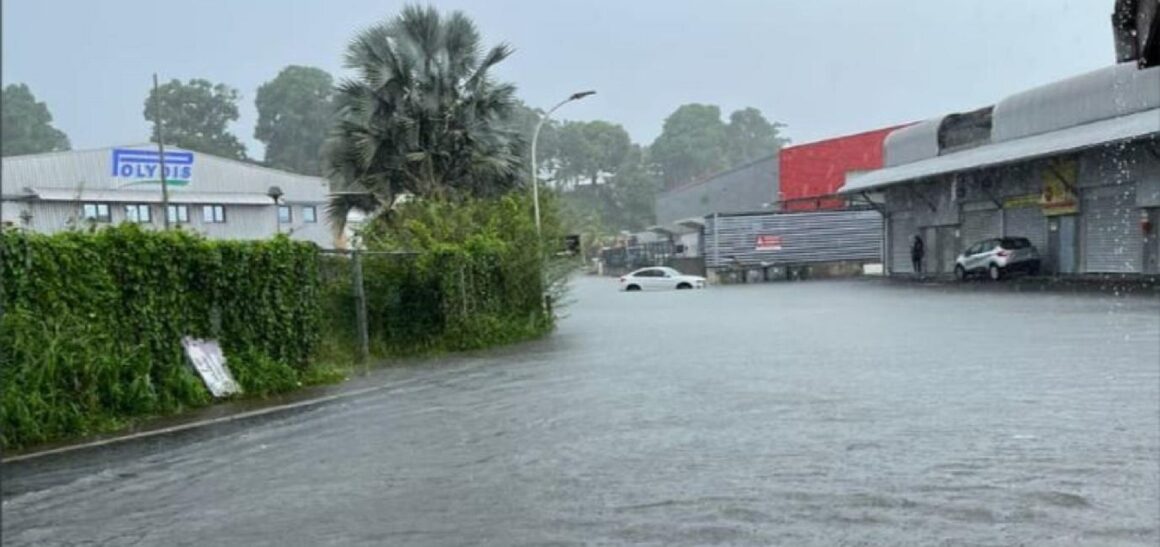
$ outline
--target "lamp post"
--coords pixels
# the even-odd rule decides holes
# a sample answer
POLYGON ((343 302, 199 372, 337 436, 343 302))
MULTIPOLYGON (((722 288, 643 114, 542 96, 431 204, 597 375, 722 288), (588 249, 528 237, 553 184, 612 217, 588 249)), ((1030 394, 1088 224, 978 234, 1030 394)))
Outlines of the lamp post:
POLYGON ((542 238, 540 211, 538 195, 538 176, 536 156, 537 143, 539 134, 544 124, 557 109, 570 102, 585 98, 597 92, 591 90, 574 93, 569 97, 558 103, 549 110, 541 117, 534 130, 531 145, 531 174, 533 195, 535 223, 538 239, 542 238))
POLYGON ((280 212, 278 209, 280 199, 283 195, 283 192, 279 186, 270 186, 267 192, 267 196, 273 200, 275 207, 276 229, 276 234, 281 234, 281 227, 280 212))

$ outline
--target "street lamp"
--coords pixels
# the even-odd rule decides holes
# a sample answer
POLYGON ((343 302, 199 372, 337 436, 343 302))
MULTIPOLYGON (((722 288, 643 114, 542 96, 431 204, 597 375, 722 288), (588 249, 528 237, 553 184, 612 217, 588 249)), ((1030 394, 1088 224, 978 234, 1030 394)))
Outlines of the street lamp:
POLYGON ((543 125, 549 118, 553 112, 569 102, 579 100, 596 93, 593 89, 574 93, 548 110, 540 119, 535 128, 531 144, 531 173, 533 193, 535 223, 537 234, 537 238, 541 239, 541 223, 539 202, 538 195, 538 176, 536 154, 537 140, 543 125))

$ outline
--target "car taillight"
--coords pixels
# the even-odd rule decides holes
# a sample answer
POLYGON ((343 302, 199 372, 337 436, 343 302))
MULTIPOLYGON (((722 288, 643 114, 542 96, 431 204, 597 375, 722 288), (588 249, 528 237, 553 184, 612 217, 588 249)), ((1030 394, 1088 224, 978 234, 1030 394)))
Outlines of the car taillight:
POLYGON ((624 277, 620 277, 619 280, 621 283, 625 282, 626 278, 624 277))
POLYGON ((1001 250, 997 252, 997 256, 1002 257, 1006 257, 1010 255, 1011 254, 1009 251, 1005 250, 1001 250))

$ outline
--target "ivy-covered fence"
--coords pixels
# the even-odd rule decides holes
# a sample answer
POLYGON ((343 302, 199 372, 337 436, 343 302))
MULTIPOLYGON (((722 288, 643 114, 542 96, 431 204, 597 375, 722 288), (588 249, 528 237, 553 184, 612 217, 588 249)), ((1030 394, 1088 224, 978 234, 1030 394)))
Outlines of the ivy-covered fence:
POLYGON ((180 231, 147 231, 129 224, 92 232, 72 231, 49 236, 14 230, 0 231, 0 299, 4 312, 0 324, 0 443, 11 448, 112 428, 128 417, 164 413, 206 404, 210 397, 185 360, 180 341, 183 336, 218 339, 229 358, 231 368, 246 392, 264 394, 297 387, 321 340, 321 297, 317 247, 283 238, 260 242, 212 241, 180 231))
POLYGON ((377 357, 484 348, 533 338, 550 330, 553 323, 552 316, 542 306, 540 283, 535 264, 523 268, 509 253, 476 245, 460 246, 448 245, 441 249, 418 252, 389 252, 361 251, 357 261, 349 252, 322 257, 322 271, 324 300, 325 346, 337 348, 337 353, 356 361, 358 344, 357 293, 352 283, 359 278, 353 270, 361 267, 365 298, 366 324, 370 353, 377 357))

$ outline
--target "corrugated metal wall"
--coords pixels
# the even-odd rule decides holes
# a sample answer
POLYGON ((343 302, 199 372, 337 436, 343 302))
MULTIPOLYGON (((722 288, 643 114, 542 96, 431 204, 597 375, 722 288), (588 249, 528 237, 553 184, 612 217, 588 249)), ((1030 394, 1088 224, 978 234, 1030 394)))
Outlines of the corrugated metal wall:
POLYGON ((706 220, 704 241, 707 267, 730 266, 738 262, 743 265, 829 262, 850 260, 877 261, 881 258, 882 224, 880 215, 872 210, 837 211, 708 216, 706 220), (759 236, 779 236, 781 249, 757 251, 757 240, 759 236))
POLYGON ((892 215, 889 222, 890 252, 890 273, 914 273, 910 253, 912 238, 915 234, 915 228, 912 216, 908 213, 896 213, 892 215))
POLYGON ((1048 250, 1047 219, 1042 213, 1042 208, 1038 206, 1023 207, 1004 209, 1003 213, 1005 217, 1004 224, 1004 235, 1010 237, 1025 237, 1032 243, 1041 254, 1045 256, 1048 250))
POLYGON ((984 239, 1000 237, 1000 217, 999 210, 993 206, 989 209, 969 210, 963 210, 960 240, 964 248, 984 239))
POLYGON ((1135 191, 1132 186, 1123 185, 1087 189, 1083 191, 1081 210, 1083 227, 1082 234, 1085 272, 1130 273, 1140 272, 1143 249, 1143 238, 1137 223, 1139 213, 1134 209, 1135 191))

